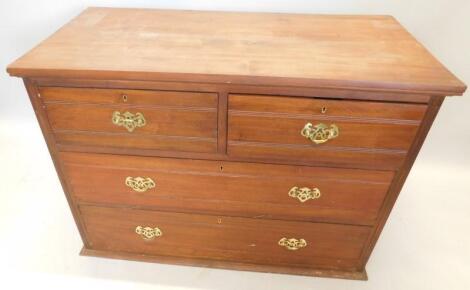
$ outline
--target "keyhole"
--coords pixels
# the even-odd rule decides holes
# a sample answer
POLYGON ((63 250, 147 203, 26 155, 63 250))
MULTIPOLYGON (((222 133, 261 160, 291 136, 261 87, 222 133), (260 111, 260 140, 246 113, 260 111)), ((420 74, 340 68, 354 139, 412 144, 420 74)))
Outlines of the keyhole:
POLYGON ((223 166, 220 166, 220 170, 222 173, 223 170, 223 166))
POLYGON ((127 102, 128 98, 128 96, 126 95, 122 95, 122 100, 125 102, 127 102))
POLYGON ((218 224, 221 224, 222 223, 222 219, 220 218, 218 218, 217 221, 218 224))
POLYGON ((321 113, 324 114, 327 112, 327 108, 326 107, 322 107, 321 109, 321 113))

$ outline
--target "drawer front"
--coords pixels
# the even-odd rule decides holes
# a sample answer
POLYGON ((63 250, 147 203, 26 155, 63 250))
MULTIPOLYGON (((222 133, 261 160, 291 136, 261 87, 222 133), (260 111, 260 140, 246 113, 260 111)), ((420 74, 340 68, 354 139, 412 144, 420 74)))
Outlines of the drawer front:
POLYGON ((217 95, 208 93, 171 92, 153 91, 123 90, 61 88, 41 88, 40 92, 45 104, 48 118, 58 144, 66 144, 139 149, 155 149, 169 151, 207 152, 215 152, 217 148, 217 95))
POLYGON ((74 195, 80 203, 93 203, 132 206, 188 212, 197 212, 241 216, 313 221, 328 221, 372 225, 375 221, 378 212, 393 176, 393 172, 325 168, 228 162, 141 157, 62 152, 61 157, 65 174, 68 179, 74 195))
POLYGON ((228 152, 230 156, 276 161, 286 161, 305 164, 330 164, 342 166, 375 167, 394 170, 401 165, 415 136, 426 109, 426 105, 388 103, 357 101, 346 101, 300 98, 263 96, 229 95, 228 152))
POLYGON ((117 252, 123 252, 150 255, 159 255, 235 261, 250 263, 312 267, 320 267, 336 269, 353 269, 359 266, 359 258, 370 231, 370 227, 268 220, 162 212, 88 206, 82 206, 80 210, 85 224, 88 239, 92 249, 117 252))

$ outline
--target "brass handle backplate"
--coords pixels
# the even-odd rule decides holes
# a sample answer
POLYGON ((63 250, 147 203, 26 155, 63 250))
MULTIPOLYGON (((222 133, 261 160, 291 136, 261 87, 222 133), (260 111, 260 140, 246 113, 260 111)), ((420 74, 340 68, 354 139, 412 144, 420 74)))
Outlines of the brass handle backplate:
POLYGON ((305 239, 287 238, 284 237, 279 240, 278 245, 284 247, 289 250, 297 250, 301 248, 303 248, 307 246, 307 243, 305 239))
POLYGON ((143 238, 144 240, 149 241, 161 236, 162 236, 163 233, 162 232, 158 227, 153 228, 151 227, 138 226, 135 228, 135 232, 143 238))
POLYGON ((144 192, 156 186, 155 182, 150 178, 148 177, 130 177, 130 176, 125 179, 125 185, 129 187, 138 192, 144 192))
POLYGON ((117 126, 121 126, 126 128, 129 132, 133 132, 135 128, 140 127, 142 127, 146 125, 146 121, 144 116, 142 113, 138 112, 134 114, 127 111, 124 113, 122 113, 118 111, 114 111, 112 117, 112 123, 116 125, 117 126))
POLYGON ((324 143, 331 139, 333 139, 339 136, 339 129, 337 125, 333 124, 329 126, 325 125, 326 124, 321 123, 314 125, 308 122, 301 131, 301 135, 305 137, 310 140, 316 144, 324 143))
POLYGON ((311 199, 316 199, 320 198, 321 194, 320 190, 318 188, 314 188, 302 187, 303 188, 296 187, 292 187, 288 193, 290 197, 296 198, 302 203, 307 201, 311 199))

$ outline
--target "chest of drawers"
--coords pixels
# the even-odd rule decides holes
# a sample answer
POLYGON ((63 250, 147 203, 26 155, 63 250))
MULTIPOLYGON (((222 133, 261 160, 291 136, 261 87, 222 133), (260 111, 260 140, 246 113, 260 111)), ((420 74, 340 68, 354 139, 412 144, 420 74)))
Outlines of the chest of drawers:
POLYGON ((358 279, 366 279, 365 266, 402 186, 445 96, 462 95, 466 87, 437 61, 390 16, 334 16, 96 8, 89 8, 49 38, 9 66, 8 72, 23 79, 84 244, 82 254, 95 256, 236 269, 358 279))

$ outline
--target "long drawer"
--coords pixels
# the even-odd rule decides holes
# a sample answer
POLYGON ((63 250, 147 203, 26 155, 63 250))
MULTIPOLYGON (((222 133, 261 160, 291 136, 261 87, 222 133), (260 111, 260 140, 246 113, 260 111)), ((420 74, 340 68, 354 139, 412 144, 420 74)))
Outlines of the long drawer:
POLYGON ((154 149, 168 151, 202 152, 208 153, 217 151, 217 94, 211 93, 200 93, 165 91, 102 89, 40 87, 40 93, 46 107, 46 112, 57 142, 63 144, 136 149, 154 149))
POLYGON ((426 109, 426 105, 374 102, 314 99, 310 98, 291 98, 271 96, 230 95, 228 116, 228 156, 265 160, 271 162, 286 162, 310 165, 322 164, 339 166, 375 168, 395 170, 403 163, 407 152, 416 134, 426 109))
POLYGON ((212 259, 216 260, 237 261, 247 263, 327 268, 332 269, 356 269, 359 265, 359 259, 366 240, 370 232, 370 228, 365 226, 356 226, 282 221, 187 214, 87 206, 81 206, 80 210, 85 224, 87 236, 92 249, 116 252, 123 252, 139 254, 212 259))
POLYGON ((188 212, 197 212, 241 216, 313 221, 328 221, 371 225, 373 224, 393 176, 393 172, 278 165, 178 159, 64 152, 60 152, 63 167, 74 196, 80 203, 94 203, 188 212))

